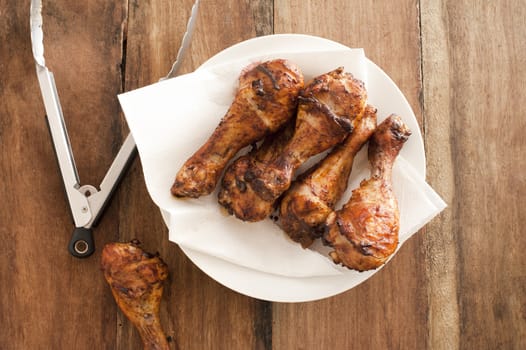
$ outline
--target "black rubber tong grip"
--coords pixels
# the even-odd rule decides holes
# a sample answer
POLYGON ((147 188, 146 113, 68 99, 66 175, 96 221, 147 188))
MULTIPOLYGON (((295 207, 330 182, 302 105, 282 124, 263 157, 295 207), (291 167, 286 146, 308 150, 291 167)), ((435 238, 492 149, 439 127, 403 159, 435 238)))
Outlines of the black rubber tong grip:
POLYGON ((81 227, 77 227, 74 231, 68 247, 69 252, 74 256, 80 258, 84 258, 88 257, 94 253, 95 248, 92 230, 81 227))

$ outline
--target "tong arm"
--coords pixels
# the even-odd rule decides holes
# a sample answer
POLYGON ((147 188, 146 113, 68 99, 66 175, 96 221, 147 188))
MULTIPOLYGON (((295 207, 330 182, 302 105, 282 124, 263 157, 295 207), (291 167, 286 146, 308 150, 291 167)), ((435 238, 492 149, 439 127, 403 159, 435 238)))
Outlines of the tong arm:
POLYGON ((133 160, 136 152, 136 147, 134 139, 130 133, 125 140, 100 185, 100 190, 91 193, 87 198, 93 215, 91 219, 84 227, 88 229, 96 225, 117 186, 124 175, 126 170, 133 160))
POLYGON ((177 54, 174 62, 169 72, 166 77, 159 79, 162 80, 169 79, 175 77, 179 68, 182 63, 182 56, 186 51, 190 44, 191 39, 194 29, 198 11, 199 3, 200 0, 196 0, 191 9, 191 12, 187 24, 186 31, 183 36, 182 41, 177 54))
POLYGON ((42 93, 49 128, 57 158, 58 164, 63 180, 64 187, 70 206, 71 211, 76 227, 83 227, 91 220, 92 214, 88 200, 84 194, 79 191, 80 185, 77 170, 72 152, 69 138, 65 124, 53 75, 46 67, 36 64, 37 74, 42 93))

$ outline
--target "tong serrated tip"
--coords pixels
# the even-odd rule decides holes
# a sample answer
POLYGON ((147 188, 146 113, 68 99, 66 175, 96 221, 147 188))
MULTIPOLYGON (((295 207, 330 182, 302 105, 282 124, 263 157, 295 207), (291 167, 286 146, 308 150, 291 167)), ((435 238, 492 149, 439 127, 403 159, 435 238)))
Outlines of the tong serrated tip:
POLYGON ((32 50, 35 61, 39 66, 45 67, 43 36, 42 23, 43 25, 42 16, 42 0, 31 0, 30 11, 30 26, 31 34, 32 50))
POLYGON ((186 50, 190 44, 195 25, 199 4, 199 0, 196 0, 192 7, 190 16, 187 23, 186 31, 183 36, 182 41, 177 54, 174 62, 168 74, 163 78, 161 80, 169 79, 175 76, 182 62, 181 58, 186 50))

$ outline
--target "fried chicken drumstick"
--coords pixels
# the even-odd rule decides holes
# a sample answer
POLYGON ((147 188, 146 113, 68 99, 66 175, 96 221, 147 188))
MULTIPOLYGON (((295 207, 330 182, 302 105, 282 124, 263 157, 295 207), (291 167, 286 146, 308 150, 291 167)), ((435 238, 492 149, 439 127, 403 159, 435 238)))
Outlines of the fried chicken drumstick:
POLYGON ((235 160, 226 170, 221 183, 221 188, 218 195, 218 200, 219 204, 226 208, 229 213, 245 221, 260 221, 267 217, 269 213, 273 211, 274 200, 266 200, 260 197, 252 188, 245 178, 246 174, 249 169, 262 169, 275 158, 277 154, 280 154, 292 135, 294 130, 294 124, 292 120, 276 133, 268 136, 259 148, 254 148, 247 154, 235 160))
POLYGON ((362 181, 359 187, 353 191, 351 198, 347 204, 340 210, 329 214, 327 221, 327 231, 324 236, 326 243, 334 248, 330 255, 334 262, 361 271, 375 269, 382 265, 395 250, 398 244, 399 222, 399 209, 392 187, 392 170, 393 164, 403 145, 407 140, 411 132, 398 115, 391 115, 379 125, 369 142, 368 154, 372 169, 370 179, 362 181))
POLYGON ((105 246, 102 252, 101 265, 105 278, 111 288, 112 293, 120 309, 138 330, 144 345, 144 350, 164 350, 170 348, 161 326, 159 315, 159 308, 163 290, 162 282, 168 277, 167 265, 158 257, 145 252, 133 243, 110 243, 105 246))
POLYGON ((314 166, 293 183, 292 187, 285 193, 280 205, 280 223, 283 230, 295 241, 301 244, 303 248, 310 246, 316 238, 320 238, 323 233, 327 216, 333 211, 336 204, 345 192, 355 156, 370 137, 376 128, 376 108, 367 105, 363 117, 357 120, 356 127, 343 143, 338 145, 319 163, 314 166))
POLYGON ((343 141, 354 128, 354 120, 362 115, 365 107, 366 97, 366 92, 363 82, 356 79, 349 73, 345 73, 342 66, 335 70, 317 77, 309 84, 300 96, 294 135, 283 151, 262 173, 260 177, 256 177, 251 183, 263 197, 271 197, 277 199, 290 185, 295 171, 306 161, 311 157, 324 151, 343 141))
POLYGON ((214 190, 217 182, 229 160, 241 149, 263 138, 267 135, 276 131, 285 123, 295 115, 299 91, 303 88, 303 77, 298 67, 286 60, 278 59, 251 65, 242 72, 239 78, 239 87, 234 100, 226 114, 210 137, 184 164, 177 174, 171 191, 174 196, 195 198, 209 194, 214 190))
POLYGON ((273 204, 283 192, 289 188, 295 171, 309 158, 326 150, 343 141, 354 127, 354 120, 362 115, 365 107, 366 97, 366 91, 363 83, 347 73, 340 67, 333 71, 314 78, 300 95, 294 133, 291 139, 280 151, 273 154, 270 161, 252 163, 247 168, 244 175, 244 184, 250 186, 250 191, 242 192, 238 190, 230 199, 228 193, 222 196, 222 203, 234 203, 242 199, 246 192, 254 201, 253 207, 267 208, 266 212, 260 211, 244 210, 242 202, 229 206, 237 217, 247 221, 258 221, 263 219, 271 213, 273 204))

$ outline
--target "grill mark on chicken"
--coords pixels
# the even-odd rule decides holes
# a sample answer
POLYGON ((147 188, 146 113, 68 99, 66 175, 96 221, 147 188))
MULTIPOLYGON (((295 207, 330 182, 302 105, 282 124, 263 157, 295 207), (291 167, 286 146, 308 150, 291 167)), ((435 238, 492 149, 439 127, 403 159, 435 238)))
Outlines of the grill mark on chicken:
POLYGON ((276 90, 280 90, 280 87, 278 83, 277 84, 277 80, 274 75, 269 69, 262 65, 258 65, 257 68, 259 70, 268 76, 271 80, 273 84, 274 89, 276 90))
POLYGON ((299 103, 303 103, 306 107, 306 110, 312 110, 316 109, 318 110, 330 118, 347 132, 349 133, 353 131, 353 126, 351 121, 348 117, 344 118, 337 115, 333 111, 328 105, 321 102, 314 96, 305 97, 300 95, 298 97, 299 103))

